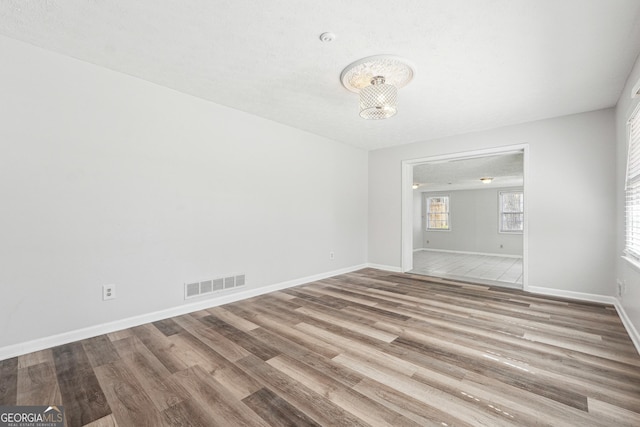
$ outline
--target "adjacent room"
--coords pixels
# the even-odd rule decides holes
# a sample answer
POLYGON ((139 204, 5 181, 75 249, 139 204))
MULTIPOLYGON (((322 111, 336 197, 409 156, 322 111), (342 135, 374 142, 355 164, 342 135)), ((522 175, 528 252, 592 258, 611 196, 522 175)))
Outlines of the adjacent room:
POLYGON ((636 0, 410 0, 401 2, 165 1, 4 0, 0 8, 0 427, 38 416, 52 426, 614 426, 640 426, 640 3, 636 0))
POLYGON ((417 164, 413 168, 413 265, 411 273, 448 278, 522 289, 523 285, 524 183, 524 151, 520 151, 466 158, 454 158, 417 164))

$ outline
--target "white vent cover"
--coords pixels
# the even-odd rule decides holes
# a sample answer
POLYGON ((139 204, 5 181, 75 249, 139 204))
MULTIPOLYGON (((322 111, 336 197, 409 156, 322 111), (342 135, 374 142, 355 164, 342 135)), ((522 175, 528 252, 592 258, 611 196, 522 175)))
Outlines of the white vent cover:
POLYGON ((200 283, 196 282, 196 283, 185 284, 185 297, 187 298, 196 296, 200 294, 200 283))
POLYGON ((218 291, 224 289, 224 278, 218 278, 213 280, 213 290, 218 291))
POLYGON ((209 293, 213 291, 213 282, 212 280, 208 280, 200 283, 200 294, 209 293))
POLYGON ((245 275, 243 274, 239 275, 238 274, 235 278, 235 285, 236 287, 243 286, 245 283, 245 275))
POLYGON ((235 286, 235 277, 233 276, 229 276, 231 277, 225 277, 224 280, 224 288, 227 289, 231 288, 235 286))
POLYGON ((225 290, 244 286, 246 281, 245 274, 240 274, 236 275, 232 275, 210 279, 198 282, 186 283, 184 285, 184 291, 185 299, 188 299, 216 293, 225 290))

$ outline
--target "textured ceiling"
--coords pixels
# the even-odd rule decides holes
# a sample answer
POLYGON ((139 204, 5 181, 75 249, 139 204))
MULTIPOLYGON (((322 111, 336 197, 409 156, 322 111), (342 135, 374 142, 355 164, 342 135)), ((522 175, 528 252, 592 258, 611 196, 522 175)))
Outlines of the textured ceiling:
POLYGON ((469 189, 481 188, 523 186, 523 152, 485 156, 481 157, 430 162, 414 166, 413 172, 414 176, 413 182, 420 185, 415 191, 439 191, 469 189), (494 178, 490 184, 484 184, 479 180, 484 177, 494 178))
POLYGON ((371 149, 614 106, 640 48, 640 0, 406 0, 395 2, 371 0, 326 1, 275 0, 266 2, 243 0, 121 0, 99 1, 77 0, 3 0, 0 4, 0 34, 298 128, 353 145, 371 149), (358 59, 379 53, 403 56, 415 65, 415 79, 399 92, 398 115, 385 121, 365 121, 358 116, 358 97, 341 86, 340 75, 344 67, 358 59), (338 36, 332 43, 322 43, 318 36, 325 31, 332 31, 338 36))

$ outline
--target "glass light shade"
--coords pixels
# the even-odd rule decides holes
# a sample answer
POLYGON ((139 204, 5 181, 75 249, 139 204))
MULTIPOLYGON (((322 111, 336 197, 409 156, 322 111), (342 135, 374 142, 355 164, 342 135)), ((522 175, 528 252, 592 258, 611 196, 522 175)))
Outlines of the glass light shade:
POLYGON ((365 87, 360 90, 360 116, 365 119, 370 119, 374 120, 385 119, 394 116, 397 112, 397 87, 385 83, 384 77, 377 76, 371 81, 371 85, 365 87))

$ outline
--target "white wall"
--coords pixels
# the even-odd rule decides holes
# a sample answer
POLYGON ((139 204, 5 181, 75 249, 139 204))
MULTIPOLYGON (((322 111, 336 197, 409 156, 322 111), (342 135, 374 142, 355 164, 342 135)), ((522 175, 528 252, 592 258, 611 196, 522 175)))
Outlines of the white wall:
POLYGON ((615 235, 610 219, 615 200, 615 130, 613 109, 608 109, 456 136, 373 151, 369 153, 369 262, 399 268, 401 264, 401 161, 524 143, 529 144, 529 181, 525 182, 529 227, 529 286, 554 288, 569 291, 607 295, 614 295, 615 235))
POLYGON ((345 145, 6 38, 0 36, 0 56, 5 59, 0 70, 0 202, 0 347, 185 304, 182 283, 232 273, 246 273, 250 289, 366 263, 367 243, 367 152, 345 145), (117 284, 117 300, 101 301, 102 284, 117 284), (329 260, 329 251, 335 251, 335 260, 329 260))
POLYGON ((617 278, 626 283, 626 291, 620 299, 627 315, 637 331, 640 331, 640 268, 633 266, 622 258, 625 242, 625 195, 624 191, 625 181, 627 150, 627 121, 630 115, 640 102, 640 96, 632 99, 630 95, 633 87, 640 79, 640 57, 636 62, 618 101, 616 108, 617 156, 617 179, 616 183, 617 195, 617 245, 615 253, 617 262, 616 267, 617 278))
POLYGON ((424 248, 469 252, 523 256, 523 235, 519 233, 499 233, 499 191, 517 191, 523 189, 519 188, 502 188, 463 190, 431 193, 423 191, 423 196, 440 195, 449 195, 450 223, 450 231, 427 231, 425 226, 423 234, 420 238, 424 248))

